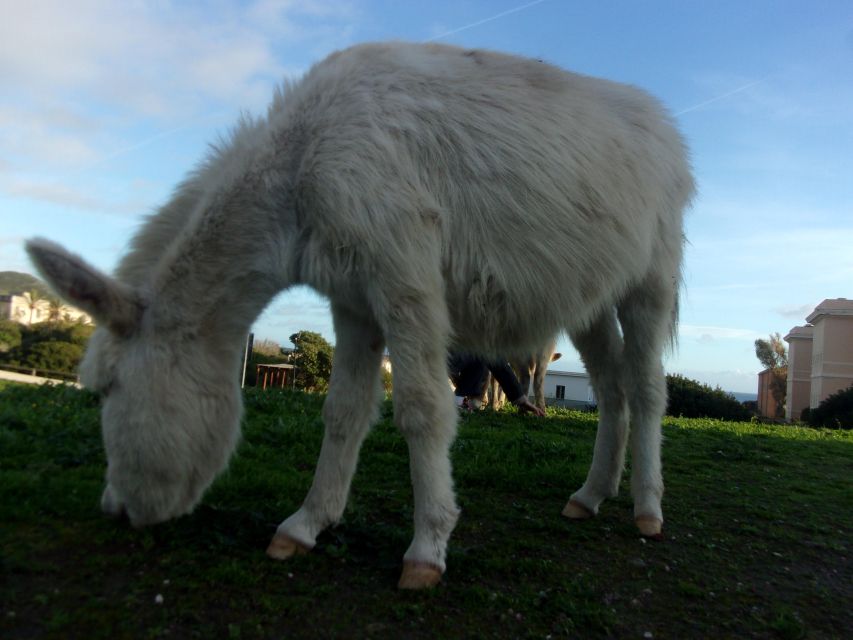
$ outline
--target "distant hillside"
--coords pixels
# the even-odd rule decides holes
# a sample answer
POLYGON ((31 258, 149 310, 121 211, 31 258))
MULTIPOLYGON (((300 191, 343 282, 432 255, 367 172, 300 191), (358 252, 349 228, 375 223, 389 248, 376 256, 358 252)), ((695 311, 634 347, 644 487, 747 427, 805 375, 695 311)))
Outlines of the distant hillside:
POLYGON ((52 295, 47 285, 37 278, 29 274, 12 271, 2 271, 0 274, 0 294, 19 294, 28 291, 36 290, 42 297, 52 295))

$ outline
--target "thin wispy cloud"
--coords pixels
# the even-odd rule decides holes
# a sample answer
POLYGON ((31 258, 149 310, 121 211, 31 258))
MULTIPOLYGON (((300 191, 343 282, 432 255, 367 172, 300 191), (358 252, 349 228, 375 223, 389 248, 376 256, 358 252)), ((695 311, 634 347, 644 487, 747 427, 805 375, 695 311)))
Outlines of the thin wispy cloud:
POLYGON ((149 200, 135 190, 127 189, 119 199, 106 197, 98 193, 79 189, 72 185, 43 179, 36 180, 12 176, 3 176, 0 180, 0 193, 10 199, 24 199, 58 206, 67 209, 74 209, 84 214, 135 215, 146 213, 150 206, 149 200))
POLYGON ((77 207, 106 207, 102 196, 86 196, 78 178, 90 169, 107 167, 119 158, 138 153, 166 139, 217 120, 230 121, 242 110, 263 110, 268 103, 274 86, 285 77, 300 74, 312 57, 304 49, 345 43, 350 21, 355 12, 351 3, 332 0, 304 2, 261 0, 237 7, 196 4, 166 4, 93 2, 76 3, 48 0, 41 2, 14 3, 6 7, 0 26, 0 77, 4 77, 4 91, 0 97, 0 168, 12 177, 0 184, 0 190, 9 196, 77 207), (302 56, 285 62, 281 55, 282 41, 302 56), (47 180, 43 177, 51 171, 60 172, 47 180))
POLYGON ((698 110, 715 103, 719 102, 743 92, 766 81, 770 76, 765 77, 749 82, 724 93, 713 97, 683 109, 674 113, 675 116, 680 116, 698 110))
POLYGON ((533 0, 533 1, 517 6, 488 17, 466 25, 437 34, 427 39, 426 42, 431 42, 453 35, 460 33, 499 19, 519 12, 540 4, 548 0, 533 0))
POLYGON ((679 324, 679 335, 683 338, 696 338, 702 340, 737 340, 752 339, 761 337, 762 333, 749 329, 732 327, 704 326, 688 324, 679 324))
POLYGON ((792 305, 775 308, 773 311, 782 317, 797 320, 801 320, 805 323, 805 319, 815 308, 817 303, 807 303, 809 304, 792 305))

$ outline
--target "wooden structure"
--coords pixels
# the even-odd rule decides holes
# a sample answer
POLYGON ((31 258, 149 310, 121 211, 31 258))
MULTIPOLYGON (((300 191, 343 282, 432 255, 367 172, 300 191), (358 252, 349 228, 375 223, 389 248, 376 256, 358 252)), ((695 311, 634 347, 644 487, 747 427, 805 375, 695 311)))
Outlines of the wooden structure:
POLYGON ((288 386, 295 389, 295 378, 296 366, 288 364, 258 364, 256 386, 261 386, 263 390, 269 387, 274 388, 285 388, 288 386))

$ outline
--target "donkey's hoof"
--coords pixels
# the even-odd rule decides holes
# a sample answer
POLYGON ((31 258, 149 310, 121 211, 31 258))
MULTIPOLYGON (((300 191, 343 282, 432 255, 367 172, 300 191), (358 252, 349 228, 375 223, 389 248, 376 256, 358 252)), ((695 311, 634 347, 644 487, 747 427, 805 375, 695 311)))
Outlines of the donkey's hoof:
POLYGON ((662 528, 662 521, 654 516, 639 516, 635 518, 636 527, 638 527, 640 534, 644 537, 659 540, 663 539, 662 528))
POLYGON ((435 586, 441 581, 442 571, 436 566, 426 562, 408 561, 404 561, 402 573, 398 585, 399 589, 417 590, 431 588, 435 586))
POLYGON ((569 500, 562 512, 562 515, 570 519, 574 519, 578 520, 591 518, 595 515, 594 512, 576 500, 569 500))
POLYGON ((309 547, 285 534, 281 533, 276 533, 270 543, 265 553, 270 557, 277 560, 282 560, 287 559, 295 555, 302 555, 306 554, 310 551, 309 547))

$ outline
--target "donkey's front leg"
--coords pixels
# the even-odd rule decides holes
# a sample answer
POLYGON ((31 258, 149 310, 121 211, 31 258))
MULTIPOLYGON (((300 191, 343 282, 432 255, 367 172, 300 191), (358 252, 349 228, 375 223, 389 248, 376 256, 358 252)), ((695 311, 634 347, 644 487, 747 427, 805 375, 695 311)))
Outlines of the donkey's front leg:
POLYGON ((599 421, 594 448, 593 459, 583 486, 571 496, 562 513, 570 519, 587 519, 597 514, 600 505, 605 499, 617 496, 623 470, 628 431, 628 410, 624 380, 622 354, 624 348, 615 315, 609 311, 593 322, 589 329, 572 337, 590 375, 598 399, 599 421))
POLYGON ((378 408, 382 395, 380 366, 384 343, 379 329, 371 319, 357 316, 332 304, 332 312, 337 340, 329 391, 323 410, 325 429, 323 442, 312 485, 301 508, 280 524, 267 550, 268 555, 277 559, 284 559, 299 553, 304 553, 313 548, 317 535, 329 525, 337 522, 343 514, 362 442, 378 416, 378 408))

